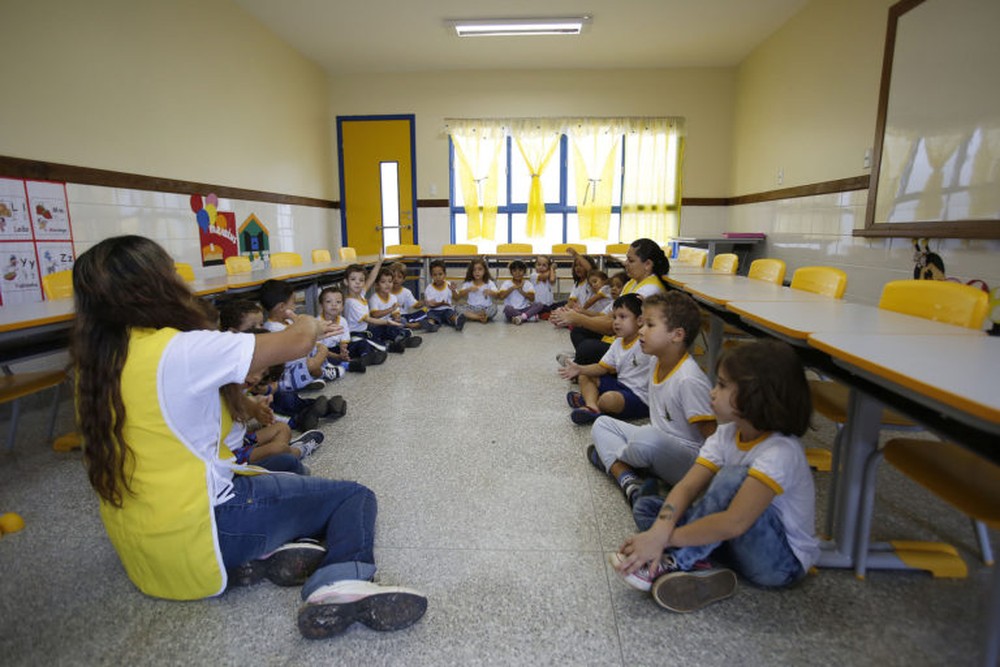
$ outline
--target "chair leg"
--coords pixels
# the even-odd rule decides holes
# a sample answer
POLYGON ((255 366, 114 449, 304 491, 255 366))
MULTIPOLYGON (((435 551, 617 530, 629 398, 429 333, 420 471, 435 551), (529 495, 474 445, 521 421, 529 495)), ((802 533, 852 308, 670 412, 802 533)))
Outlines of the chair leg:
POLYGON ((836 434, 832 446, 831 468, 829 480, 829 486, 825 528, 825 536, 829 537, 833 535, 835 514, 836 512, 836 492, 839 479, 839 470, 841 454, 841 443, 843 431, 843 424, 835 424, 836 430, 836 434))
POLYGON ((20 399, 17 399, 11 402, 11 418, 6 443, 6 450, 11 451, 13 450, 16 434, 17 426, 20 414, 20 399))
POLYGON ((985 645, 982 666, 987 667, 995 667, 1000 659, 1000 571, 993 571, 991 590, 987 602, 987 610, 985 615, 985 645))
POLYGON ((882 457, 881 451, 876 451, 870 455, 865 465, 861 495, 858 508, 858 516, 855 552, 854 556, 856 577, 862 579, 866 576, 867 559, 870 542, 871 525, 874 508, 875 486, 875 479, 878 467, 882 457))
POLYGON ((982 559, 985 565, 990 566, 994 564, 993 554, 987 527, 982 521, 972 519, 973 526, 979 545, 982 559))
POLYGON ((58 414, 58 410, 61 393, 62 384, 59 384, 54 387, 54 393, 49 422, 49 427, 48 431, 47 442, 51 442, 53 439, 56 420, 58 414))

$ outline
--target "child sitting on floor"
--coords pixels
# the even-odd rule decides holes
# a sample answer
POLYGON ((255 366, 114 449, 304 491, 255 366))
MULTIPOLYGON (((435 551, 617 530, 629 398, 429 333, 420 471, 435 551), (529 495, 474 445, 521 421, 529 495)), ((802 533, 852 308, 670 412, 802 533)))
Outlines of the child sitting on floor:
POLYGON ((497 307, 494 301, 497 289, 485 260, 481 258, 473 258, 468 266, 464 282, 454 295, 458 298, 466 298, 466 304, 458 306, 459 311, 468 319, 485 323, 491 321, 497 313, 497 307))
POLYGON ((438 330, 439 326, 428 319, 423 302, 417 299, 409 288, 404 285, 407 274, 407 266, 401 262, 394 262, 389 268, 393 277, 392 292, 396 299, 400 309, 401 318, 408 328, 412 330, 419 329, 431 333, 438 330))
POLYGON ((595 268, 589 272, 587 281, 592 291, 592 296, 581 306, 581 310, 590 314, 598 314, 606 311, 613 301, 608 275, 603 271, 595 268))
POLYGON ((689 612, 735 593, 736 575, 730 570, 713 568, 706 558, 717 556, 753 584, 765 587, 789 587, 802 579, 819 557, 819 545, 814 533, 815 489, 800 438, 808 428, 812 410, 809 387, 802 364, 789 345, 770 339, 738 346, 725 353, 717 364, 717 381, 711 393, 712 408, 721 426, 704 444, 695 464, 663 499, 651 496, 640 498, 634 509, 635 522, 643 532, 627 538, 610 562, 630 586, 650 591, 657 604, 672 611, 689 612))
POLYGON ((321 340, 320 343, 327 347, 329 360, 344 367, 350 372, 364 373, 369 364, 381 363, 384 359, 385 353, 377 351, 371 348, 364 354, 352 356, 349 349, 350 341, 350 335, 347 323, 343 316, 344 297, 342 291, 335 287, 327 287, 321 291, 318 299, 321 317, 338 325, 342 331, 321 340), (381 361, 376 357, 376 353, 382 355, 381 361))
POLYGON ((540 319, 548 319, 549 313, 555 306, 555 299, 556 279, 554 267, 551 258, 545 255, 538 255, 535 260, 534 269, 529 276, 529 280, 535 288, 536 297, 533 305, 539 308, 537 314, 540 319))
MULTIPOLYGON (((279 384, 283 390, 295 391, 303 389, 315 390, 324 388, 326 381, 332 381, 342 376, 343 368, 328 361, 328 351, 325 345, 317 343, 308 357, 292 361, 285 365, 285 371, 279 384)), ((267 330, 273 332, 281 331, 287 327, 290 314, 294 312, 293 288, 282 280, 268 280, 261 286, 259 298, 266 315, 263 327, 267 330)))
POLYGON ((591 423, 603 413, 627 420, 647 418, 649 414, 647 403, 650 370, 653 357, 643 352, 638 342, 639 332, 639 319, 642 313, 642 300, 635 294, 622 295, 614 302, 612 326, 616 337, 612 345, 598 364, 578 365, 571 360, 557 371, 566 380, 578 379, 580 390, 567 393, 567 401, 573 409, 570 416, 573 422, 579 424, 591 423))
POLYGON ((428 308, 427 317, 438 325, 447 324, 457 331, 462 331, 466 320, 465 316, 454 309, 453 304, 453 296, 457 290, 451 283, 446 280, 446 266, 443 260, 434 260, 430 264, 431 283, 425 287, 424 298, 424 304, 428 308))
POLYGON ((393 278, 391 270, 387 267, 383 267, 378 271, 374 285, 374 291, 369 299, 369 330, 376 340, 388 342, 401 342, 405 348, 411 348, 418 347, 422 342, 422 338, 411 333, 402 318, 400 308, 395 296, 392 294, 393 278), (377 320, 384 320, 387 324, 377 324, 377 320))
POLYGON ((511 278, 502 283, 500 289, 497 293, 497 297, 504 300, 504 315, 506 320, 516 325, 520 325, 524 322, 537 321, 536 313, 526 315, 535 300, 535 293, 533 285, 524 278, 527 268, 525 263, 520 260, 512 260, 507 267, 511 274, 511 278))
POLYGON ((365 293, 381 272, 381 257, 370 273, 366 274, 364 267, 359 264, 349 265, 345 271, 346 296, 344 310, 344 317, 348 324, 352 342, 363 340, 368 342, 375 348, 396 353, 404 353, 406 348, 404 341, 407 331, 401 322, 388 318, 372 317, 365 293), (383 327, 376 330, 372 327, 383 327))

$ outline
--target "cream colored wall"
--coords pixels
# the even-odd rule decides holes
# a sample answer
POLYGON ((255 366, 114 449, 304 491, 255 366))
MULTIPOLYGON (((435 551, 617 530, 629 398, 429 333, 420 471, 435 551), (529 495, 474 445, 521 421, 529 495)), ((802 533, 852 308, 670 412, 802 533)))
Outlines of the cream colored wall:
POLYGON ((814 0, 757 48, 739 67, 730 194, 741 195, 862 175, 870 172, 862 166, 865 152, 873 143, 887 12, 894 0, 814 0), (783 184, 777 182, 778 169, 783 169, 783 184))
POLYGON ((446 198, 448 194, 448 142, 442 131, 444 117, 657 116, 684 116, 687 120, 687 139, 683 183, 685 197, 716 197, 727 191, 737 72, 732 68, 656 70, 474 71, 341 76, 330 79, 331 124, 337 115, 415 114, 418 198, 446 198))
POLYGON ((0 155, 10 156, 251 189, 324 198, 333 196, 326 75, 228 0, 172 0, 168 2, 118 0, 3 0, 0 75, 6 93, 0 111, 4 130, 0 135, 0 155))

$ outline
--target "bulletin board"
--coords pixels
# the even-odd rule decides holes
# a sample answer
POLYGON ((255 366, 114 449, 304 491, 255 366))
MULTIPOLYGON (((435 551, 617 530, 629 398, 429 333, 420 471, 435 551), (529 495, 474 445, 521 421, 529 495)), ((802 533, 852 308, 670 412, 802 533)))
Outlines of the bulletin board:
POLYGON ((65 183, 35 180, 0 178, 0 306, 43 301, 42 277, 51 273, 72 268, 75 259, 70 215, 65 183))

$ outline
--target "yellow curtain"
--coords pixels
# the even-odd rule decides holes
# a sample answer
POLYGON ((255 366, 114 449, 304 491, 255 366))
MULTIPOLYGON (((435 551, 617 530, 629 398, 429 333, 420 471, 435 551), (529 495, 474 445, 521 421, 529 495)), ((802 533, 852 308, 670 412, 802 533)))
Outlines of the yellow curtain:
POLYGON ((640 118, 629 119, 625 134, 625 161, 622 200, 621 238, 630 239, 646 237, 663 244, 678 234, 680 220, 681 182, 680 178, 684 144, 683 118, 640 118))
POLYGON ((458 173, 468 222, 467 239, 476 239, 495 240, 499 177, 499 159, 506 134, 506 126, 495 122, 451 120, 448 124, 448 131, 454 145, 459 168, 458 173))
POLYGON ((531 179, 527 208, 526 235, 530 238, 540 238, 545 236, 545 201, 541 181, 541 177, 558 149, 563 127, 562 121, 557 120, 547 121, 543 119, 526 119, 522 121, 514 121, 511 125, 511 134, 528 169, 531 179))
POLYGON ((598 120, 589 122, 580 121, 569 126, 568 132, 574 152, 576 192, 580 239, 608 239, 612 205, 617 152, 622 134, 621 129, 612 124, 603 124, 598 120))

